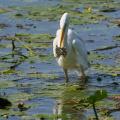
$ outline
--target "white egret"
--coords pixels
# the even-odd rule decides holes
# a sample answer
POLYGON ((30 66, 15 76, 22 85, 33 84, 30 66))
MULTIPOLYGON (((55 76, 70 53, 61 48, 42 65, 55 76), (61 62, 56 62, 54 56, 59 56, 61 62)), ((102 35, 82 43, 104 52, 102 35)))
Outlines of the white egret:
POLYGON ((76 70, 79 72, 77 73, 82 73, 83 79, 85 79, 85 76, 84 71, 88 69, 90 64, 89 63, 87 56, 87 52, 86 47, 84 41, 80 38, 79 34, 74 31, 70 29, 69 28, 69 18, 68 13, 64 13, 62 17, 61 16, 60 24, 60 28, 56 33, 56 37, 53 42, 53 50, 54 56, 56 59, 59 65, 63 70, 67 81, 68 81, 67 69, 68 70, 76 70))

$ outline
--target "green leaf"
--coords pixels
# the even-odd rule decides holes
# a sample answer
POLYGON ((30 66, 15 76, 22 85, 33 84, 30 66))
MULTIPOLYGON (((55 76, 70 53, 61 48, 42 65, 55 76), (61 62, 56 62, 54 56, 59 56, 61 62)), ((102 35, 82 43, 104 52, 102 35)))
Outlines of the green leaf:
POLYGON ((107 91, 105 90, 99 90, 95 92, 93 96, 92 94, 89 98, 80 100, 79 103, 88 103, 92 104, 103 99, 107 97, 107 91))
POLYGON ((93 96, 92 94, 88 99, 90 102, 94 103, 103 99, 107 97, 107 91, 105 90, 99 90, 95 92, 93 96))

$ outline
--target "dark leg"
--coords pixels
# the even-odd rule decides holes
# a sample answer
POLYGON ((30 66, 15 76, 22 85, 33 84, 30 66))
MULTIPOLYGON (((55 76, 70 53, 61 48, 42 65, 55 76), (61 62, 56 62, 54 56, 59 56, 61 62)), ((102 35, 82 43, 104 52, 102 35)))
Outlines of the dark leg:
POLYGON ((66 78, 66 82, 68 82, 68 80, 67 69, 62 68, 66 78))
POLYGON ((82 74, 83 80, 87 80, 86 79, 84 72, 84 71, 81 65, 80 66, 79 64, 80 68, 82 74))

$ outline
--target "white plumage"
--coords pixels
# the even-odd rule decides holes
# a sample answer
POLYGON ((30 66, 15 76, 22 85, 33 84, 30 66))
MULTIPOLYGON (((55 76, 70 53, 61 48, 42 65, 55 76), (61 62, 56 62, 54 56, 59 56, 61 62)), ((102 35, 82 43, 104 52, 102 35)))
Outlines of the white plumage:
MULTIPOLYGON (((76 70, 79 72, 77 73, 82 73, 83 79, 85 79, 84 71, 89 68, 89 62, 87 56, 87 52, 86 47, 84 41, 80 38, 79 34, 74 31, 70 29, 68 29, 69 25, 69 20, 68 13, 64 13, 60 21, 60 28, 61 29, 57 30, 56 37, 53 42, 53 49, 54 57, 56 57, 56 59, 59 65, 63 70, 65 74, 66 80, 68 81, 67 69, 68 70, 76 70), (58 47, 60 49, 65 48, 67 55, 65 55, 65 56, 61 54, 59 57, 57 57, 58 55, 56 51, 56 47, 58 47)), ((64 55, 64 52, 63 53, 64 55)))

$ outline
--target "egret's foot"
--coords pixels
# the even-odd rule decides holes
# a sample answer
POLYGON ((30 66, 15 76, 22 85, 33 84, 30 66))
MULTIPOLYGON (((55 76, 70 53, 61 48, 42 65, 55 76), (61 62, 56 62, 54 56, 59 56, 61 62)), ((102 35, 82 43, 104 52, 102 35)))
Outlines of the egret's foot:
POLYGON ((82 75, 84 81, 86 81, 86 77, 84 73, 83 67, 80 65, 79 65, 82 75))
POLYGON ((87 80, 88 82, 89 77, 87 76, 86 75, 83 79, 83 76, 79 76, 79 78, 78 79, 86 82, 87 80))
POLYGON ((69 85, 69 81, 67 79, 65 84, 66 86, 69 85))
POLYGON ((84 76, 83 80, 86 81, 88 81, 88 76, 84 76))

